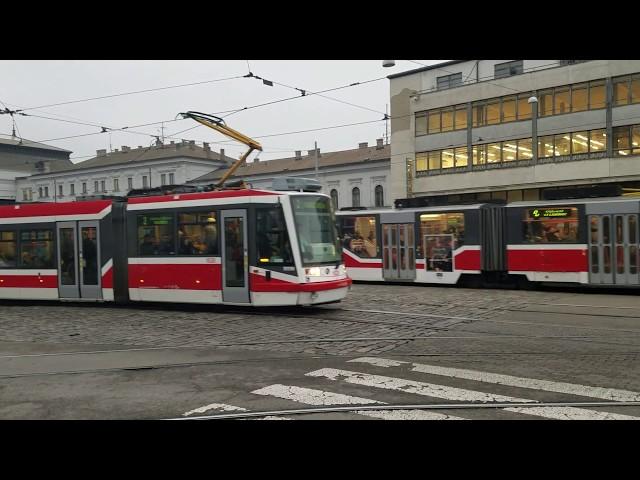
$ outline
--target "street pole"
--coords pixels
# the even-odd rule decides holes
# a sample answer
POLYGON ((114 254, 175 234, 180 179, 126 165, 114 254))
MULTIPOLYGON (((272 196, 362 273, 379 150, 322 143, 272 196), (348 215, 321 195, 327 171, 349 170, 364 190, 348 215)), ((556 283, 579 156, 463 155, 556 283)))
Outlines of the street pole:
POLYGON ((314 142, 315 166, 315 175, 317 181, 319 179, 318 166, 319 158, 318 154, 317 141, 314 142))

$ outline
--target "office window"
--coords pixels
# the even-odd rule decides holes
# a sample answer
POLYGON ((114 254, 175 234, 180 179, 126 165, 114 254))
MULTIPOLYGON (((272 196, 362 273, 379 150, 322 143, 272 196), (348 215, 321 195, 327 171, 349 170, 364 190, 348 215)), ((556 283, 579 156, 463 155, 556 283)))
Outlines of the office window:
POLYGON ((588 131, 582 132, 573 132, 571 135, 571 150, 572 154, 581 154, 588 153, 589 149, 588 136, 588 131))
POLYGON ((169 185, 174 185, 175 183, 175 174, 173 173, 169 173, 169 185))
POLYGON ((433 151, 428 153, 428 169, 431 170, 439 170, 441 167, 441 151, 433 151))
POLYGON ((475 165, 483 165, 486 163, 487 151, 487 144, 483 145, 477 145, 472 147, 473 163, 475 165))
POLYGON ((358 187, 354 187, 352 190, 352 206, 355 207, 360 207, 360 191, 358 187))
POLYGON ((499 142, 497 143, 493 143, 487 144, 487 163, 491 164, 493 163, 497 163, 501 162, 501 146, 499 142))
POLYGON ((523 192, 523 200, 526 201, 536 201, 540 199, 539 190, 540 189, 525 189, 523 192))
POLYGON ((428 133, 438 133, 441 131, 440 120, 440 110, 433 110, 428 112, 428 133))
POLYGON ((88 183, 84 182, 82 184, 82 193, 85 194, 87 193, 87 184, 88 183))
POLYGON ((132 177, 128 177, 127 179, 128 185, 128 189, 129 191, 133 189, 133 179, 132 177))
POLYGON ((428 155, 433 152, 428 153, 424 152, 422 153, 417 153, 416 156, 416 170, 417 172, 426 171, 428 168, 428 162, 427 164, 428 155))
POLYGON ((589 97, 590 109, 596 109, 605 108, 606 104, 606 100, 605 85, 604 81, 597 81, 593 82, 590 82, 589 97))
POLYGON ((502 147, 503 161, 506 162, 515 161, 517 156, 517 145, 516 141, 508 141, 506 142, 502 142, 502 147))
POLYGON ((75 194, 75 184, 70 184, 70 195, 74 196, 75 194))
POLYGON ((45 198, 48 198, 49 197, 49 193, 48 186, 45 186, 44 189, 44 194, 45 198))
POLYGON ((570 134, 560 134, 554 136, 555 156, 563 156, 570 155, 570 134))
POLYGON ((538 96, 539 104, 539 116, 548 116, 553 115, 553 89, 548 89, 550 90, 545 90, 540 92, 538 96))
POLYGON ((143 181, 143 188, 148 188, 148 177, 146 176, 144 176, 142 177, 143 181))
POLYGON ((613 129, 613 142, 614 154, 619 155, 625 156, 631 154, 630 130, 629 126, 625 126, 621 127, 617 127, 613 129))
POLYGON ((554 94, 554 113, 555 115, 567 113, 571 112, 570 97, 570 91, 568 87, 564 87, 566 88, 555 89, 554 94))
POLYGON ((632 150, 634 154, 640 154, 640 125, 636 125, 632 127, 631 138, 631 144, 632 150))
POLYGON ((23 201, 28 201, 29 199, 29 190, 27 189, 22 189, 23 201))
POLYGON ((519 120, 523 120, 530 119, 532 115, 531 104, 528 103, 528 99, 530 98, 531 94, 527 93, 528 94, 522 94, 518 95, 517 118, 519 120))
POLYGON ((639 103, 640 101, 640 75, 635 75, 632 77, 631 86, 631 103, 639 103))
POLYGON ((486 118, 488 125, 500 123, 500 99, 492 101, 487 103, 486 118))
POLYGON ((588 109, 588 84, 577 84, 572 86, 571 93, 572 111, 575 112, 584 111, 588 109))
POLYGON ((631 78, 630 76, 615 78, 613 87, 614 94, 614 98, 613 102, 615 106, 625 105, 629 103, 630 95, 630 86, 631 78))
POLYGON ((448 108, 441 111, 441 131, 444 132, 453 130, 453 108, 448 108))
POLYGON ((517 140, 517 160, 529 160, 533 158, 532 145, 532 138, 524 139, 517 140))
POLYGON ((415 132, 416 136, 423 135, 427 133, 427 112, 420 112, 415 115, 415 132))
POLYGON ((553 136, 543 136, 538 138, 538 154, 539 158, 546 158, 553 157, 554 155, 553 140, 553 136))
POLYGON ((606 151, 607 145, 606 129, 601 129, 599 130, 593 130, 589 132, 589 138, 590 152, 606 151))
POLYGON ((58 195, 59 197, 63 197, 64 196, 63 191, 63 185, 58 185, 58 195))
POLYGON ((512 61, 494 65, 495 78, 502 78, 523 73, 523 62, 524 61, 520 60, 512 61))
POLYGON ((455 160, 455 166, 458 167, 466 167, 468 164, 468 159, 467 148, 465 147, 459 147, 461 148, 457 148, 454 150, 455 160))
POLYGON ((507 191, 507 202, 510 202, 523 201, 523 191, 521 190, 509 190, 511 191, 507 191))
POLYGON ((113 191, 118 192, 119 190, 119 179, 115 178, 113 180, 113 191))
POLYGON ((454 129, 456 130, 467 129, 467 109, 466 105, 459 105, 455 107, 455 122, 454 129))
POLYGON ((161 186, 167 185, 166 184, 166 174, 161 174, 161 186))
POLYGON ((38 187, 38 198, 43 198, 43 189, 42 187, 38 187))
POLYGON ((98 181, 94 181, 94 192, 98 192, 99 190, 99 183, 98 181))
POLYGON ((442 150, 441 163, 441 168, 444 169, 453 168, 454 166, 454 149, 444 149, 446 150, 442 150))
POLYGON ((437 89, 439 90, 451 88, 457 86, 462 85, 462 73, 449 74, 451 75, 442 76, 437 78, 437 89))
POLYGON ((502 101, 502 122, 510 122, 516 120, 516 96, 510 96, 508 97, 504 97, 502 101))
POLYGON ((384 195, 383 188, 380 184, 375 187, 375 205, 376 207, 380 207, 384 206, 384 195))
POLYGON ((339 206, 338 199, 338 193, 336 189, 332 189, 330 193, 330 195, 332 202, 334 210, 338 210, 339 206))
POLYGON ((486 124, 486 108, 487 108, 485 103, 478 103, 473 105, 472 110, 472 121, 473 127, 478 127, 482 126, 486 124))
POLYGON ((100 183, 101 187, 101 192, 105 192, 107 191, 106 188, 106 181, 104 180, 103 179, 100 183))

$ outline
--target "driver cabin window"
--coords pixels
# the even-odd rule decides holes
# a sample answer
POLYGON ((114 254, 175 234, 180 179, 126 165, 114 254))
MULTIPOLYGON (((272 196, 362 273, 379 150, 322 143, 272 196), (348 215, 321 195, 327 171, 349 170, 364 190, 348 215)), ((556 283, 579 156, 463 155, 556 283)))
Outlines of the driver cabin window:
POLYGON ((293 266, 293 258, 291 245, 282 209, 279 207, 256 208, 256 235, 258 255, 258 266, 293 266))

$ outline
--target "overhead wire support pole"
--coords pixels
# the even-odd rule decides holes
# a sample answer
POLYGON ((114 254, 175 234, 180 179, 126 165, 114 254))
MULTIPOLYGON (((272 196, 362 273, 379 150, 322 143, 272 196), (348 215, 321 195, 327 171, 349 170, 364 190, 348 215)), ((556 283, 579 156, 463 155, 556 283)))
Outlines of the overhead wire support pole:
POLYGON ((209 114, 192 111, 179 114, 184 118, 190 118, 231 138, 248 146, 249 150, 242 155, 231 167, 215 185, 216 188, 222 188, 227 179, 243 164, 251 153, 255 150, 263 151, 261 144, 255 140, 226 125, 223 119, 209 114))

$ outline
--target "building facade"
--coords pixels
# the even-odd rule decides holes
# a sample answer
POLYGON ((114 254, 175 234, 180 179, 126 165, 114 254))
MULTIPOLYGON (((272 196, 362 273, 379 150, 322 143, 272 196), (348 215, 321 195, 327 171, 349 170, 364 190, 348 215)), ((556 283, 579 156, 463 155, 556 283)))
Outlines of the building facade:
POLYGON ((16 179, 17 201, 22 202, 32 201, 61 202, 72 201, 79 197, 98 195, 124 196, 132 189, 150 188, 165 185, 178 185, 221 168, 227 168, 233 159, 225 156, 223 149, 219 153, 212 151, 206 142, 202 146, 196 145, 194 141, 184 141, 179 143, 159 144, 149 147, 132 148, 124 146, 109 153, 105 150, 97 150, 97 157, 75 164, 53 166, 47 171, 16 179))
MULTIPOLYGON (((321 153, 320 149, 307 151, 307 155, 302 155, 302 151, 297 151, 293 157, 263 161, 255 161, 239 167, 229 181, 242 179, 259 189, 271 189, 274 176, 281 176, 317 179, 322 185, 322 192, 331 195, 335 209, 358 207, 389 207, 394 203, 389 190, 389 160, 390 146, 383 143, 383 139, 378 139, 375 146, 370 146, 366 143, 360 143, 358 148, 349 150, 321 153)), ((220 170, 188 182, 197 185, 205 185, 218 182, 225 172, 220 170)))
POLYGON ((0 137, 0 201, 9 202, 15 201, 21 192, 17 188, 16 178, 42 173, 57 169, 70 167, 74 165, 69 158, 72 152, 70 151, 31 141, 14 137, 0 137))
POLYGON ((449 62, 390 76, 391 116, 391 197, 399 198, 427 195, 447 195, 450 201, 500 199, 511 201, 540 199, 543 191, 560 187, 615 183, 629 192, 640 191, 640 61, 634 60, 510 60, 466 60, 449 62))

